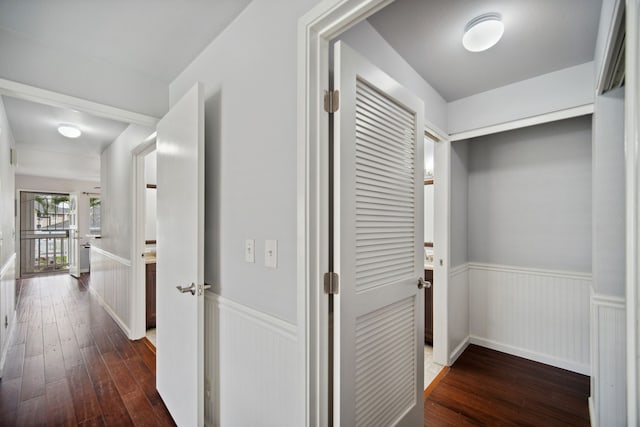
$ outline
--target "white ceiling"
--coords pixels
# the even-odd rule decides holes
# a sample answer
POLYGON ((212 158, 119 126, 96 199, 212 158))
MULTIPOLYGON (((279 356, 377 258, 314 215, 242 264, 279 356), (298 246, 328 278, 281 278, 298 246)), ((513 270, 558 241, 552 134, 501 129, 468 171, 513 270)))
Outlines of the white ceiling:
POLYGON ((195 0, 178 2, 167 0, 103 1, 69 0, 59 1, 44 0, 0 1, 0 29, 16 34, 37 43, 66 53, 72 52, 80 56, 105 62, 123 69, 129 69, 169 83, 249 4, 250 0, 195 0))
POLYGON ((412 67, 448 101, 452 101, 529 78, 593 60, 601 4, 601 0, 398 0, 369 18, 369 22, 412 67), (472 53, 465 50, 461 43, 464 27, 473 18, 487 12, 501 13, 505 29, 504 36, 496 46, 484 52, 472 53))
MULTIPOLYGON (((87 76, 81 74, 95 70, 95 64, 103 64, 104 70, 115 70, 119 78, 128 74, 134 82, 146 81, 153 82, 161 98, 168 97, 168 84, 243 11, 251 0, 194 0, 179 2, 167 0, 103 1, 69 0, 60 1, 40 0, 0 1, 0 37, 19 39, 28 46, 36 46, 65 60, 71 57, 74 68, 65 72, 80 85, 89 78, 89 84, 109 88, 112 82, 101 80, 99 75, 87 76)), ((4 96, 3 99, 18 154, 17 174, 99 180, 100 153, 129 125, 75 111, 67 110, 4 96), (62 122, 76 124, 84 133, 78 139, 67 139, 57 133, 56 128, 62 122)), ((25 56, 41 50, 7 48, 2 50, 5 64, 9 61, 30 65, 30 73, 38 62, 25 56)), ((61 70, 48 70, 40 68, 37 73, 55 73, 61 70)), ((16 76, 0 76, 21 82, 19 72, 16 76)))

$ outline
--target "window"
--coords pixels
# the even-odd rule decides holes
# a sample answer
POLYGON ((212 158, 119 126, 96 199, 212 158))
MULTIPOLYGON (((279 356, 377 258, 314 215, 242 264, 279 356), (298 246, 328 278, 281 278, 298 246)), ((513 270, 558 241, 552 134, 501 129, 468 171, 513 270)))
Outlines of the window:
POLYGON ((94 235, 101 235, 101 202, 100 198, 94 197, 90 197, 89 202, 89 216, 90 220, 89 225, 89 234, 94 235))

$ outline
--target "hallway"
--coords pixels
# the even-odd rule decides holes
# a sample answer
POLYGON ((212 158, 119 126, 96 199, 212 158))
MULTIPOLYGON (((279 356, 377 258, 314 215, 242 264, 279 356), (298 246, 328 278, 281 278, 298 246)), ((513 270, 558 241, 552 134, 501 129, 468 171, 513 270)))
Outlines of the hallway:
POLYGON ((10 343, 0 388, 0 425, 118 425, 154 426, 175 425, 155 388, 155 354, 141 341, 130 342, 123 332, 91 295, 84 281, 89 279, 84 274, 81 282, 66 274, 45 276, 21 280, 21 295, 17 305, 17 322, 10 343))

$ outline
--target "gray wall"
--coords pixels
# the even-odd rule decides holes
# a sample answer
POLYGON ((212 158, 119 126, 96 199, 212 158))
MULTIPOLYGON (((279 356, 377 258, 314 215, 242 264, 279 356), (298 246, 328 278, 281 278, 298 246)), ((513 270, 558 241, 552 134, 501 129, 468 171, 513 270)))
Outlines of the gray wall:
POLYGON ((14 208, 15 188, 15 166, 10 164, 10 149, 15 147, 15 143, 10 129, 3 102, 0 96, 0 233, 3 237, 0 241, 0 270, 15 251, 14 223, 15 224, 14 208))
POLYGON ((104 150, 101 156, 101 228, 102 238, 94 241, 95 246, 125 259, 129 259, 133 240, 132 229, 132 176, 133 158, 131 150, 151 134, 153 129, 137 125, 130 125, 117 139, 104 150))
POLYGON ((591 273, 591 115, 575 118, 477 138, 469 141, 468 255, 470 261, 525 267, 591 273))
POLYGON ((468 160, 468 144, 466 141, 452 142, 451 163, 451 210, 450 214, 451 242, 450 240, 451 261, 450 265, 452 268, 468 262, 467 233, 468 235, 468 160))
POLYGON ((598 293, 625 297, 625 177, 624 140, 624 88, 596 97, 593 131, 593 280, 594 290, 598 293))

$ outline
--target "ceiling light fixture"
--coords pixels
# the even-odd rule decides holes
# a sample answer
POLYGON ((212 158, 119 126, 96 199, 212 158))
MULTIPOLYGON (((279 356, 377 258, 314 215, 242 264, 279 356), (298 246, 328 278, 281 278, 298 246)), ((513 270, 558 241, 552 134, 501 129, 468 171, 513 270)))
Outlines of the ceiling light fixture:
POLYGON ((77 127, 70 125, 60 125, 57 129, 60 134, 68 138, 78 138, 82 133, 77 127))
POLYGON ((471 20, 465 27, 462 42, 463 46, 469 51, 474 52, 480 52, 488 49, 495 45, 501 38, 504 32, 504 26, 501 20, 501 15, 497 13, 486 13, 471 20))

